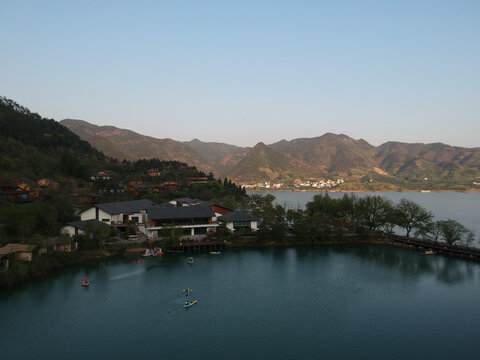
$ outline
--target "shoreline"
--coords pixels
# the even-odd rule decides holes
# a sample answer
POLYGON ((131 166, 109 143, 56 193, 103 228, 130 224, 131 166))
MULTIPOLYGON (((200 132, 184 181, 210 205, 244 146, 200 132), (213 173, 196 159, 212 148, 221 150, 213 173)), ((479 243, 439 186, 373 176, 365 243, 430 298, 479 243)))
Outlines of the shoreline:
POLYGON ((330 192, 339 193, 427 193, 425 194, 432 193, 480 193, 480 189, 458 190, 355 190, 321 189, 303 189, 299 190, 295 189, 250 189, 246 192, 313 192, 326 193, 330 192))
MULTIPOLYGON (((17 285, 23 284, 31 280, 42 277, 52 272, 91 261, 100 260, 115 256, 138 256, 144 253, 147 243, 145 247, 140 247, 121 249, 110 249, 111 251, 106 250, 101 254, 96 252, 79 250, 79 253, 70 253, 70 261, 61 263, 53 263, 48 266, 42 268, 38 268, 38 259, 35 264, 29 263, 20 263, 19 266, 30 268, 30 270, 21 274, 16 276, 8 271, 0 274, 0 289, 3 288, 10 288, 17 285), (10 279, 1 279, 3 277, 6 277, 10 279)), ((259 243, 261 242, 235 244, 231 242, 227 242, 229 248, 258 248, 320 246, 343 245, 377 245, 386 246, 421 252, 431 249, 428 243, 412 244, 396 241, 392 238, 384 238, 377 236, 373 237, 313 242, 289 242, 277 243, 273 242, 259 243)), ((446 247, 435 254, 465 260, 480 262, 480 257, 466 254, 461 254, 455 253, 446 247)), ((165 254, 172 253, 182 253, 185 251, 165 250, 165 254)), ((58 253, 53 256, 58 256, 58 253)))

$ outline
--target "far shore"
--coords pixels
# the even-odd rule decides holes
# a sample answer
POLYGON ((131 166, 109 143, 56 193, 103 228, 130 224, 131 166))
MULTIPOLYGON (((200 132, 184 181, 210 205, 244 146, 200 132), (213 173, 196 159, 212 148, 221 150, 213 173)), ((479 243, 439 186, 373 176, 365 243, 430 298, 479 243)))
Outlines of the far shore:
POLYGON ((282 189, 267 188, 263 189, 248 189, 247 192, 323 192, 346 193, 408 193, 480 193, 480 189, 458 190, 356 190, 334 189, 331 188, 327 189, 282 189))

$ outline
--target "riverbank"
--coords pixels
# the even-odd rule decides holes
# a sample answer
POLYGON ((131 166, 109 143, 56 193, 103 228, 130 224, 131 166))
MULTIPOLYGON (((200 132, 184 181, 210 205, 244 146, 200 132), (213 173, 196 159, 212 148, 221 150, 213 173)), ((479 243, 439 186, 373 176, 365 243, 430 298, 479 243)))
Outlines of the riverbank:
POLYGON ((103 251, 93 250, 79 250, 72 252, 53 252, 42 255, 37 255, 32 262, 25 262, 17 261, 11 266, 9 270, 0 273, 0 288, 13 286, 35 278, 42 277, 49 273, 72 266, 113 256, 124 255, 134 255, 139 256, 145 251, 145 247, 137 248, 122 248, 114 247, 103 251))
MULTIPOLYGON (((227 242, 226 246, 232 248, 265 247, 293 247, 339 245, 356 245, 360 244, 388 246, 421 252, 435 250, 434 254, 449 256, 466 260, 480 262, 480 249, 472 249, 429 242, 417 239, 407 238, 399 236, 385 236, 381 234, 370 234, 366 235, 351 235, 347 237, 338 238, 334 235, 329 235, 330 239, 323 241, 292 241, 294 240, 279 242, 260 242, 256 236, 251 236, 235 241, 227 242)), ((141 256, 144 252, 147 245, 142 247, 122 248, 111 248, 103 251, 81 250, 69 253, 54 253, 38 256, 34 262, 17 262, 7 271, 0 273, 0 288, 13 286, 35 278, 41 277, 51 272, 90 261, 94 261, 109 257, 122 255, 141 256)), ((166 252, 180 253, 185 252, 176 250, 166 250, 166 252)))

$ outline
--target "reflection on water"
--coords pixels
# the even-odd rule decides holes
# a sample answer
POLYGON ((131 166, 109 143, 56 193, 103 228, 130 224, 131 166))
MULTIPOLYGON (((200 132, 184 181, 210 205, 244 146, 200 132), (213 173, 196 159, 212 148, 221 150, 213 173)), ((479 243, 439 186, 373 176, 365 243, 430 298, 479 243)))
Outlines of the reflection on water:
POLYGON ((380 267, 396 270, 403 276, 414 278, 418 278, 423 275, 435 275, 438 280, 446 284, 457 284, 473 278, 478 265, 471 261, 461 260, 440 255, 433 255, 425 256, 420 252, 413 250, 398 249, 383 245, 372 245, 368 246, 360 245, 355 246, 347 245, 340 245, 329 248, 329 251, 340 254, 350 254, 364 261, 375 264, 380 267))
POLYGON ((178 359, 186 357, 181 350, 188 349, 189 356, 199 359, 221 358, 236 359, 258 358, 265 359, 349 359, 353 358, 378 359, 394 358, 425 359, 475 358, 480 299, 480 267, 477 263, 440 256, 424 256, 420 252, 379 245, 339 245, 318 246, 229 249, 218 256, 196 253, 194 266, 186 264, 186 254, 168 254, 160 258, 145 259, 145 263, 132 263, 133 257, 117 257, 75 266, 0 292, 0 344, 3 358, 40 359, 63 358, 75 359, 94 358, 115 358, 178 359), (193 289, 192 299, 197 299, 199 304, 187 310, 183 306, 185 300, 182 289, 188 287, 193 289), (87 291, 79 285, 85 275, 92 279, 92 284, 87 291))

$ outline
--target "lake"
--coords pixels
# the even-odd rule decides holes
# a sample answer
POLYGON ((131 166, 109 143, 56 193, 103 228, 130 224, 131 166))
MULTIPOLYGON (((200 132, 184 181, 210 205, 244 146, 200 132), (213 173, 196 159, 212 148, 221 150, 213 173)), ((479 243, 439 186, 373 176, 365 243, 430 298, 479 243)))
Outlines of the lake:
MULTIPOLYGON (((432 192, 428 193, 414 192, 379 192, 371 193, 359 192, 354 194, 358 196, 373 195, 383 196, 397 203, 403 198, 413 201, 428 210, 432 212, 436 220, 442 220, 453 219, 458 221, 469 229, 476 233, 476 242, 474 245, 479 246, 480 224, 480 193, 442 192, 432 192)), ((276 198, 276 203, 281 205, 287 209, 305 208, 306 203, 312 200, 313 196, 322 192, 309 191, 305 192, 295 191, 275 191, 271 192, 249 192, 249 194, 273 194, 276 198)), ((346 193, 340 192, 329 192, 328 194, 333 198, 341 198, 346 193)))
POLYGON ((187 254, 167 254, 161 258, 146 259, 144 263, 132 263, 133 257, 121 256, 75 266, 0 292, 0 350, 4 359, 251 359, 470 359, 478 357, 478 339, 480 332, 480 264, 441 256, 425 256, 416 251, 392 248, 380 245, 335 245, 312 247, 252 249, 229 249, 220 255, 196 253, 194 265, 187 264, 187 254), (190 298, 199 300, 195 306, 185 310, 182 289, 188 287, 194 290, 190 298), (90 288, 84 288, 79 285, 85 275, 91 279, 90 288))

